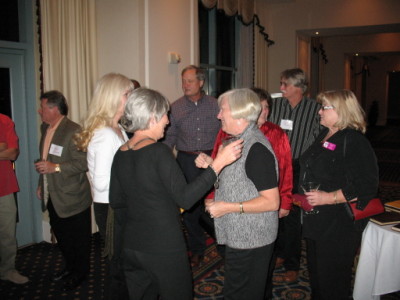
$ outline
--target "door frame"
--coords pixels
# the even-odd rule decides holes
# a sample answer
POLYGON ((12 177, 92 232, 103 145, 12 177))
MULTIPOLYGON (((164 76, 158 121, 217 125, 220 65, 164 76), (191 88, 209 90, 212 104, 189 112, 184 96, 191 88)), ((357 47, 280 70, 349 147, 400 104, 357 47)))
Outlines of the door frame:
POLYGON ((35 242, 42 241, 42 216, 40 202, 36 197, 36 189, 38 180, 38 176, 34 170, 33 165, 33 161, 38 154, 37 141, 37 119, 36 106, 27 95, 27 88, 25 72, 26 68, 25 62, 26 60, 25 50, 19 49, 8 49, 0 48, 0 67, 9 69, 10 77, 10 89, 12 118, 15 124, 15 129, 19 138, 19 143, 20 153, 18 158, 15 163, 16 173, 20 190, 16 195, 18 206, 18 213, 17 234, 18 247, 35 242))
POLYGON ((22 246, 33 243, 43 241, 42 222, 43 218, 40 201, 36 197, 36 189, 38 181, 38 175, 34 169, 33 165, 33 161, 38 155, 38 150, 39 120, 37 111, 39 87, 39 81, 38 68, 35 62, 35 48, 38 53, 36 32, 37 28, 35 17, 35 1, 29 0, 18 0, 19 30, 20 42, 0 41, 0 54, 3 58, 4 66, 10 65, 10 73, 12 106, 13 118, 19 138, 20 155, 16 162, 16 172, 21 191, 17 194, 19 207, 19 221, 17 225, 17 238, 18 246, 22 246))

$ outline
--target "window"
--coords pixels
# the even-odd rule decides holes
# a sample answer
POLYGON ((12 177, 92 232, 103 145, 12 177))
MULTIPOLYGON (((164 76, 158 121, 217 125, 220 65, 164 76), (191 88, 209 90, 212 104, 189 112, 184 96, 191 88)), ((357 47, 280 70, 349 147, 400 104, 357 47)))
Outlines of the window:
POLYGON ((228 90, 235 87, 236 70, 236 61, 237 51, 236 42, 238 39, 238 30, 239 22, 235 16, 231 17, 226 16, 223 11, 219 11, 215 8, 208 10, 199 2, 199 19, 200 53, 200 67, 206 70, 208 80, 203 88, 207 94, 216 97, 228 90))
POLYGON ((19 26, 18 1, 1 1, 0 4, 0 40, 16 42, 20 41, 19 40, 19 26))

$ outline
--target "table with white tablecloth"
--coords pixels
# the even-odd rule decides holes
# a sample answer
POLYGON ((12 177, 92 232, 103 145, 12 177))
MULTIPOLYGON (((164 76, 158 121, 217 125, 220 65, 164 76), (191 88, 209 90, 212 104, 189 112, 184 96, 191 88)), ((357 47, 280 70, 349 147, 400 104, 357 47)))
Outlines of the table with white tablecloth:
POLYGON ((361 250, 356 273, 353 295, 355 300, 377 300, 382 295, 394 292, 400 290, 400 233, 391 229, 393 225, 380 226, 370 221, 367 226, 364 232, 361 246, 361 250))

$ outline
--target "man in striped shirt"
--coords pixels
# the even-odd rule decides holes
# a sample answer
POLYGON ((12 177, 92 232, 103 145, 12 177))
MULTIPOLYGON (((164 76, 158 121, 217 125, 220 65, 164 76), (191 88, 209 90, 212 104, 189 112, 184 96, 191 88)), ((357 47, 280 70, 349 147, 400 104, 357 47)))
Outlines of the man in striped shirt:
MULTIPOLYGON (((302 153, 312 144, 322 128, 319 121, 319 117, 318 113, 320 106, 316 101, 306 97, 305 94, 308 83, 304 71, 299 68, 285 70, 281 74, 280 89, 282 93, 282 98, 275 98, 269 121, 278 125, 285 131, 288 136, 292 151, 293 165, 293 194, 298 193, 299 171, 299 165, 298 160, 302 153)), ((294 205, 289 215, 280 221, 280 230, 276 244, 277 260, 277 265, 284 264, 286 271, 281 280, 285 282, 294 282, 297 278, 300 265, 301 243, 301 210, 299 206, 294 205)))

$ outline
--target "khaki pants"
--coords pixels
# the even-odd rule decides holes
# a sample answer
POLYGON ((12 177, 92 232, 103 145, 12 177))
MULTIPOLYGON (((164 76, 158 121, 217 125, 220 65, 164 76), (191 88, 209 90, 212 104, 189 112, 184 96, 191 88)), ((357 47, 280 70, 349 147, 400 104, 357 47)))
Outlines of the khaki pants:
POLYGON ((4 277, 8 271, 15 269, 15 261, 17 249, 16 232, 16 216, 17 210, 15 201, 14 194, 10 194, 5 196, 0 197, 0 278, 4 277))

